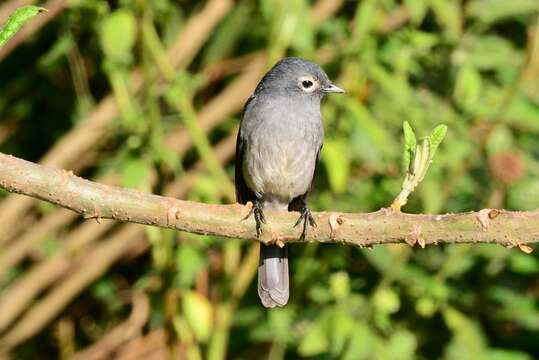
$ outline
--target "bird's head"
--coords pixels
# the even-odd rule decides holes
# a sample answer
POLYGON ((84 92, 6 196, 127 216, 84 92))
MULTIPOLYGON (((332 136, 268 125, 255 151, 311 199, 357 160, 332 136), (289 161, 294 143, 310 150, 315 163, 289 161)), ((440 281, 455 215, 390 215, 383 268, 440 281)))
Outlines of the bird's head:
POLYGON ((292 57, 288 57, 281 60, 274 65, 263 78, 256 91, 261 91, 265 90, 283 92, 289 96, 301 96, 321 98, 328 93, 344 93, 344 90, 333 84, 323 69, 318 65, 314 63, 300 58, 292 57))

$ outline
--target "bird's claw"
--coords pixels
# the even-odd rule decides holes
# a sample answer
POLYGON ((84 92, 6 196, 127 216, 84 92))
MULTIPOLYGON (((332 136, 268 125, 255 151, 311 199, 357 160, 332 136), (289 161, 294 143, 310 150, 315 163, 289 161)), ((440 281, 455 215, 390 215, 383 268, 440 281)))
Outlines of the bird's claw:
POLYGON ((262 224, 266 224, 266 220, 262 209, 259 203, 255 202, 253 206, 250 210, 249 213, 241 220, 245 220, 247 219, 252 215, 254 215, 254 217, 256 224, 256 230, 257 238, 259 237, 262 232, 262 224))
POLYGON ((295 227, 296 227, 301 223, 303 222, 303 227, 301 235, 299 239, 301 242, 305 239, 307 231, 307 226, 308 224, 313 227, 317 226, 316 222, 313 217, 310 210, 306 207, 302 209, 301 214, 294 226, 295 227))

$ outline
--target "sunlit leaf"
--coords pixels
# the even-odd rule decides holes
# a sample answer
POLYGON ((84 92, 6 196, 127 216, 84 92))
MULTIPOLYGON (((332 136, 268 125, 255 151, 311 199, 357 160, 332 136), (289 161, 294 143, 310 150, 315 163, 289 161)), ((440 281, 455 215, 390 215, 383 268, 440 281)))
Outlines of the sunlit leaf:
POLYGON ((203 343, 207 342, 211 334, 213 323, 213 308, 208 299, 198 292, 193 291, 189 291, 184 294, 182 301, 183 312, 190 327, 199 341, 203 343))
POLYGON ((534 0, 473 0, 468 3, 466 7, 466 12, 468 16, 475 17, 481 21, 491 23, 515 16, 528 14, 533 15, 539 11, 539 3, 534 0))
POLYGON ((35 16, 41 12, 46 11, 46 9, 41 7, 29 5, 30 6, 24 6, 19 8, 12 13, 8 19, 0 28, 0 48, 2 48, 9 39, 16 34, 23 25, 35 16))
POLYGON ((350 287, 348 274, 345 272, 339 272, 331 275, 330 280, 330 287, 333 297, 337 300, 345 299, 349 295, 350 291, 350 287))
POLYGON ((328 331, 325 316, 319 316, 316 322, 311 325, 307 333, 303 338, 300 343, 298 349, 299 354, 303 356, 313 356, 318 355, 327 351, 329 347, 328 331))
POLYGON ((454 92, 454 96, 457 102, 466 110, 472 112, 475 106, 480 99, 481 91, 481 76, 473 66, 465 65, 458 70, 454 92))
POLYGON ((403 171, 409 171, 410 167, 410 163, 414 152, 416 147, 416 137, 413 130, 410 125, 406 120, 403 124, 404 141, 403 160, 403 171))
POLYGON ((100 30, 100 44, 105 54, 114 61, 123 62, 129 61, 132 49, 135 43, 136 38, 137 26, 136 19, 132 12, 126 9, 120 9, 108 15, 103 19, 100 30))
POLYGON ((429 137, 430 142, 429 145, 429 161, 432 161, 438 147, 445 137, 445 136, 447 132, 447 126, 443 124, 442 125, 438 125, 431 133, 429 137))
POLYGON ((176 260, 178 272, 177 274, 178 278, 178 285, 182 288, 187 287, 194 283, 196 276, 200 270, 205 264, 205 262, 201 254, 193 247, 188 244, 181 244, 183 245, 178 247, 176 255, 176 260))
POLYGON ((341 140, 337 140, 327 139, 322 150, 322 159, 325 166, 330 184, 333 191, 338 194, 343 192, 346 190, 348 177, 349 176, 350 162, 346 143, 341 140))

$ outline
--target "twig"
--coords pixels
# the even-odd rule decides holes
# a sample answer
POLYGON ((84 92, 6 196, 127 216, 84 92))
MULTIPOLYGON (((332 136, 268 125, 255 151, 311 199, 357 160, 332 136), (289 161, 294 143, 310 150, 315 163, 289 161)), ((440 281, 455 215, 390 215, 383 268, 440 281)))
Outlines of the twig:
POLYGON ((309 15, 310 16, 310 20, 313 25, 318 26, 340 9, 343 3, 343 0, 318 0, 312 8, 309 15))
POLYGON ((411 16, 409 9, 405 5, 401 5, 394 10, 386 16, 384 20, 380 26, 379 31, 383 34, 387 34, 397 29, 405 24, 409 21, 411 16))
POLYGON ((242 72, 242 71, 256 56, 260 56, 262 53, 257 51, 243 55, 237 56, 238 57, 227 58, 214 63, 210 64, 204 69, 200 72, 205 80, 205 84, 211 83, 226 76, 233 74, 242 72))
POLYGON ((15 132, 18 126, 18 125, 17 121, 8 121, 10 120, 3 122, 5 123, 0 126, 0 144, 1 144, 15 132))
MULTIPOLYGON (((88 181, 73 175, 66 181, 63 170, 52 169, 0 153, 0 186, 8 191, 35 197, 72 210, 88 218, 104 218, 174 229, 194 233, 258 240, 265 243, 273 243, 278 240, 283 243, 299 241, 300 230, 293 227, 297 215, 286 212, 267 212, 272 222, 266 226, 271 229, 266 231, 257 239, 252 220, 240 221, 248 210, 248 206, 236 205, 212 205, 147 194, 137 191, 108 186, 88 181)), ((364 214, 350 214, 340 213, 335 221, 336 213, 319 212, 313 214, 319 226, 309 232, 306 241, 342 243, 359 246, 370 246, 379 244, 398 243, 408 240, 413 229, 425 240, 425 244, 483 242, 510 246, 515 245, 515 238, 521 244, 539 242, 539 210, 524 212, 491 210, 486 223, 483 210, 479 212, 439 215, 417 215, 397 213, 386 210, 364 214)))
POLYGON ((208 348, 208 359, 219 359, 226 358, 226 352, 230 330, 232 323, 233 315, 240 301, 244 295, 248 287, 255 275, 258 267, 259 255, 259 244, 251 244, 238 269, 234 274, 231 286, 231 291, 230 298, 225 301, 218 309, 216 316, 214 333, 208 348))
MULTIPOLYGON (((77 214, 62 209, 61 211, 56 212, 50 216, 46 217, 45 221, 40 222, 36 225, 33 225, 24 235, 20 237, 18 241, 8 248, 0 253, 0 279, 3 277, 7 270, 16 264, 28 254, 28 252, 32 249, 54 230, 62 226, 67 224, 76 218, 77 214)), ((3 309, 0 309, 0 314, 2 313, 3 309)))
POLYGON ((9 351, 12 348, 35 334, 40 330, 60 312, 71 300, 77 294, 90 283, 104 274, 111 265, 129 248, 133 246, 140 241, 144 241, 139 232, 138 225, 131 224, 118 233, 107 240, 93 251, 87 253, 78 271, 63 282, 50 293, 48 294, 46 298, 31 308, 21 321, 16 324, 0 341, 0 353, 9 351))
POLYGON ((84 350, 75 354, 74 359, 80 359, 89 360, 110 358, 119 346, 135 337, 141 332, 142 328, 146 323, 148 319, 150 306, 149 301, 146 295, 141 293, 134 293, 132 302, 133 304, 131 313, 128 319, 111 330, 96 343, 84 350))
POLYGON ((57 251, 53 256, 33 266, 12 284, 2 292, 0 299, 0 333, 4 331, 8 325, 24 311, 34 298, 38 296, 42 291, 71 270, 72 273, 76 272, 76 264, 81 262, 86 254, 85 250, 94 251, 89 249, 90 244, 98 239, 111 228, 116 223, 113 221, 104 221, 100 224, 93 222, 87 222, 75 229, 70 235, 63 239, 64 246, 57 251))
POLYGON ((169 58, 171 63, 177 67, 183 67, 187 66, 205 43, 215 27, 231 9, 233 4, 233 0, 211 0, 206 2, 205 6, 200 13, 192 16, 182 32, 183 36, 183 41, 177 41, 172 47, 169 52, 169 58))
POLYGON ((133 340, 120 349, 115 357, 116 360, 125 360, 148 359, 167 359, 171 358, 171 354, 169 353, 167 334, 164 328, 158 328, 153 330, 147 335, 133 340))

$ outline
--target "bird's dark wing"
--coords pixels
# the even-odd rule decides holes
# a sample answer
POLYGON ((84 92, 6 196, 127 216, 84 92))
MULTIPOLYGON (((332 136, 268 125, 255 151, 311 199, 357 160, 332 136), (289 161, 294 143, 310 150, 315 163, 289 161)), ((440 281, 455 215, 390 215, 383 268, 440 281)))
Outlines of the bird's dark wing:
MULTIPOLYGON (((241 135, 241 126, 238 132, 236 145, 235 168, 235 180, 236 198, 237 202, 241 204, 245 204, 249 201, 254 202, 256 197, 253 191, 248 188, 243 175, 243 158, 245 147, 244 140, 241 135)), ((248 106, 255 97, 255 95, 251 95, 248 99, 244 107, 242 118, 244 116, 248 106)))
POLYGON ((301 212, 307 205, 307 198, 313 187, 318 168, 322 146, 320 146, 316 155, 315 166, 310 186, 306 193, 299 196, 293 199, 290 203, 288 207, 288 211, 297 211, 301 212))

